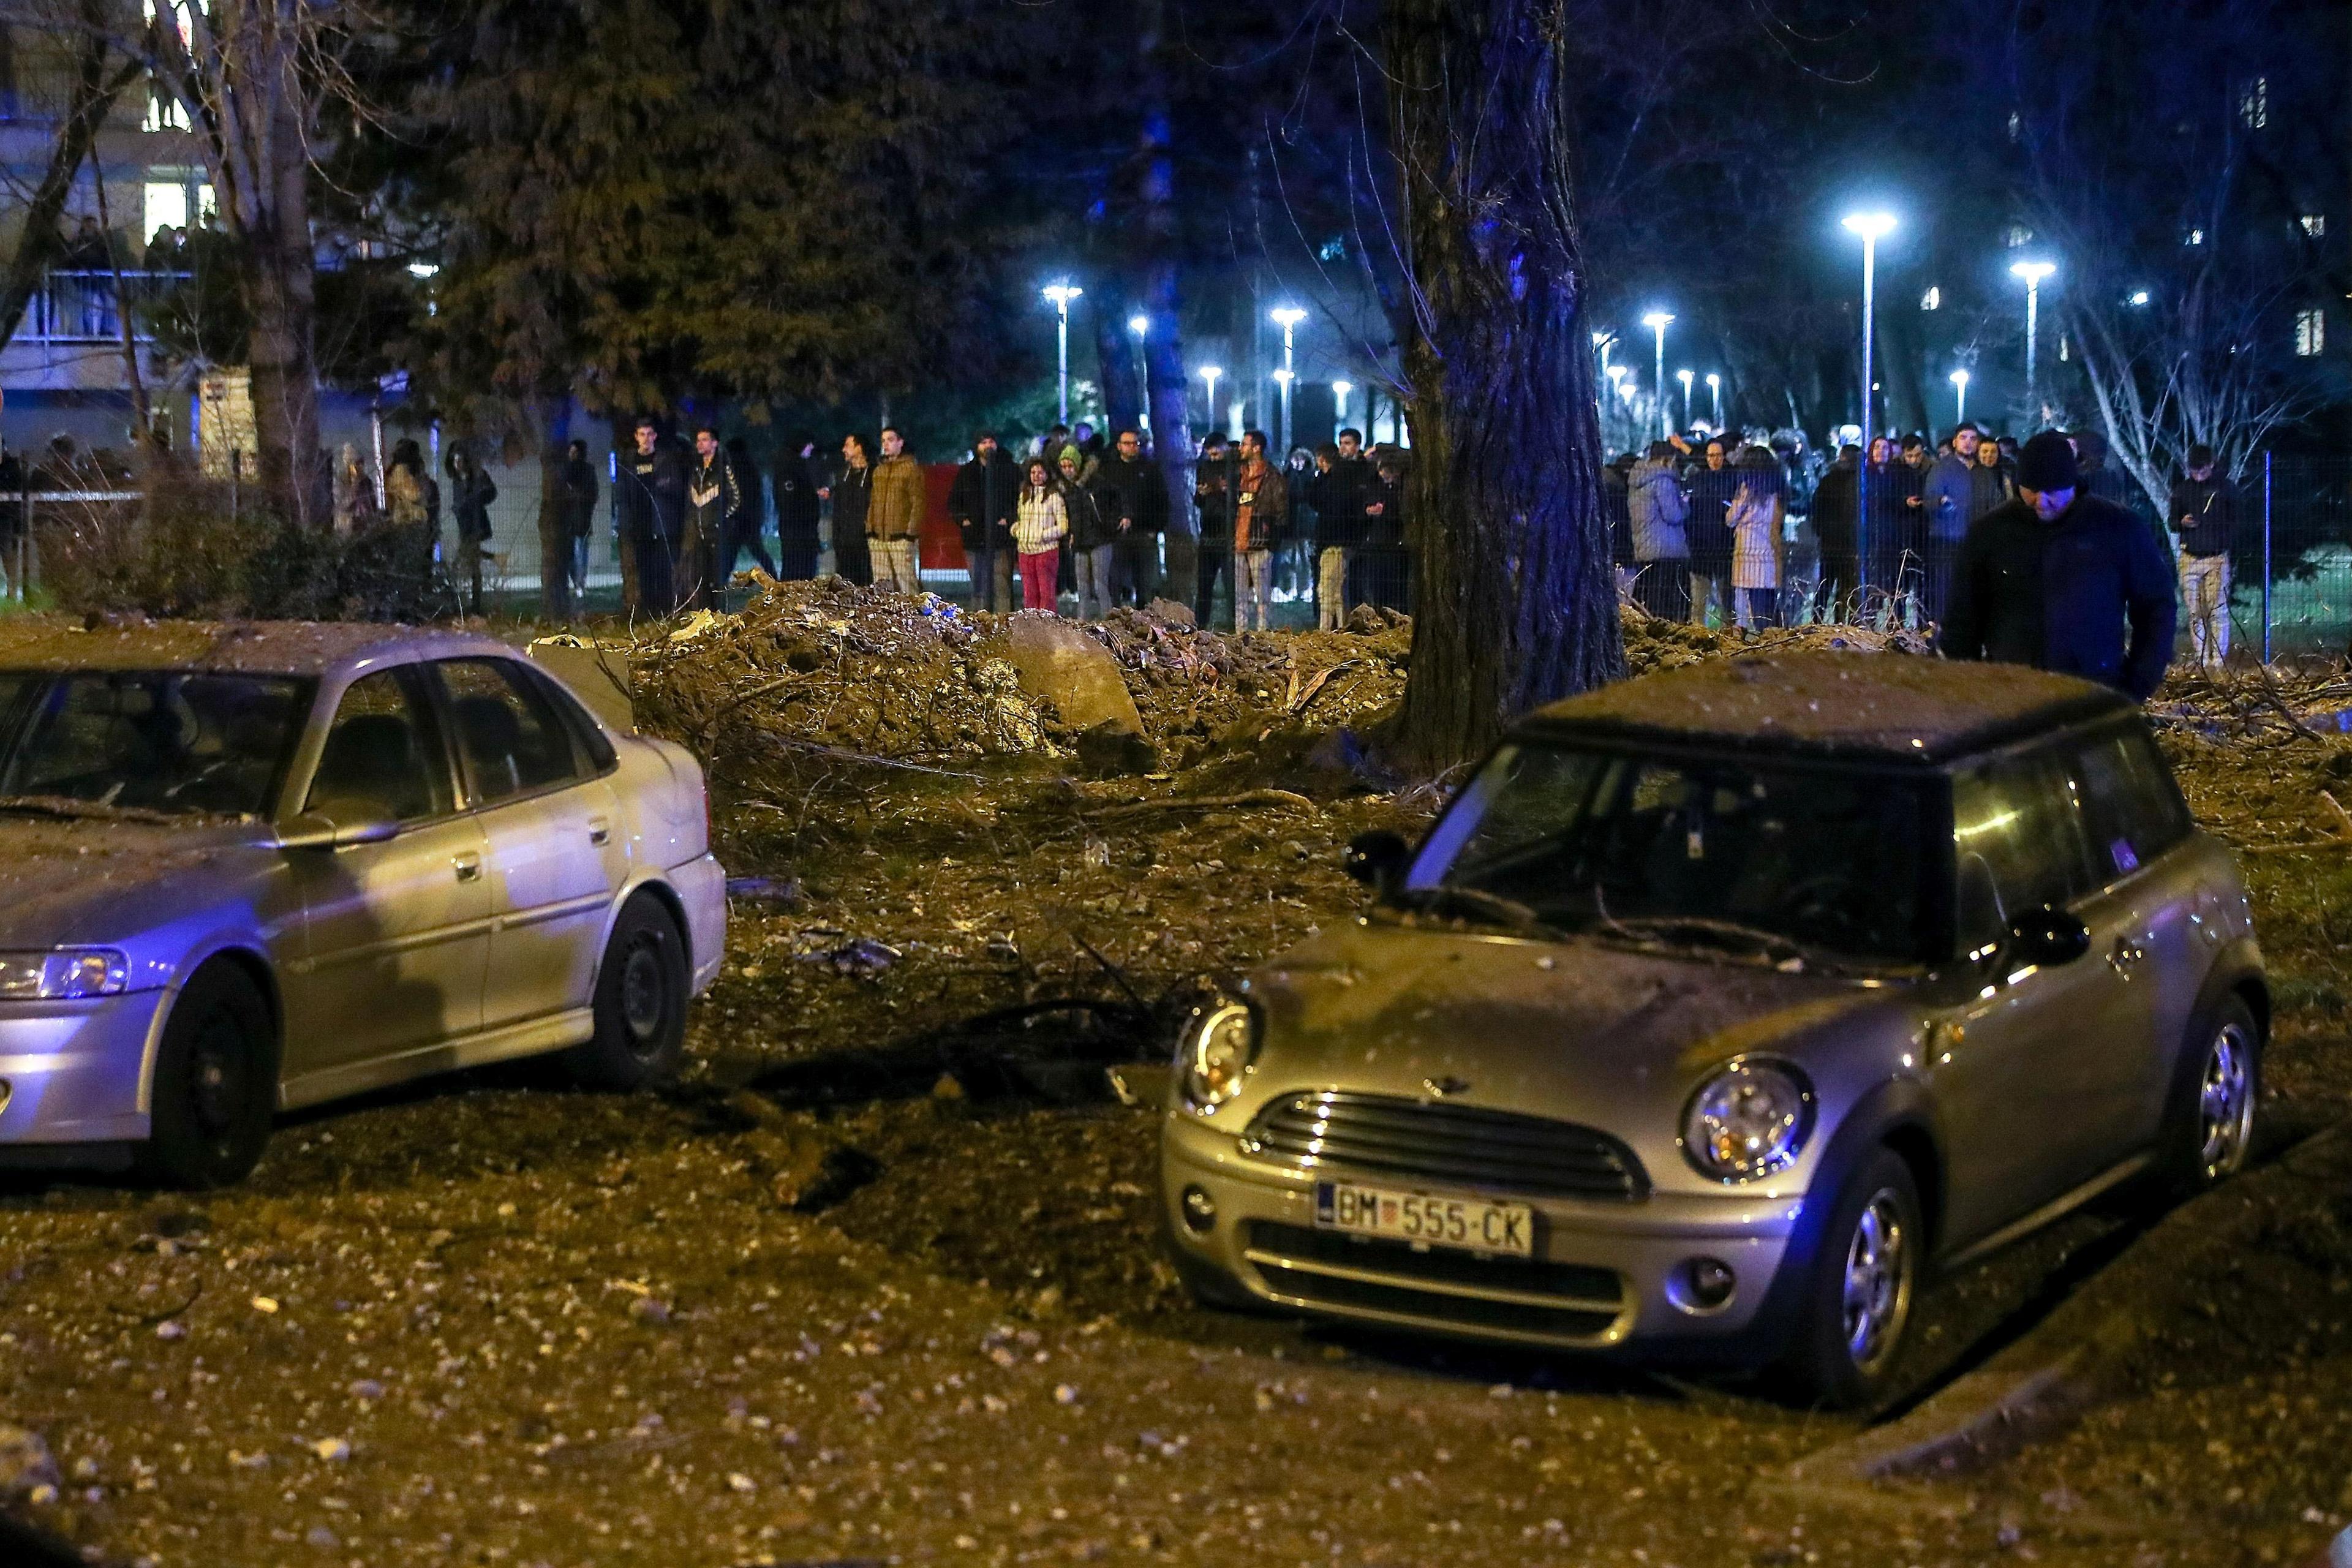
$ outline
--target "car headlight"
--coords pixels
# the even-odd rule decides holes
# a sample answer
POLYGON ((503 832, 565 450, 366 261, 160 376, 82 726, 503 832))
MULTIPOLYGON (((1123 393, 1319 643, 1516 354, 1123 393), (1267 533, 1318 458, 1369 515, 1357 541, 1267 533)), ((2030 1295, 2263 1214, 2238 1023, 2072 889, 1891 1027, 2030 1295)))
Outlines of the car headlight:
POLYGON ((1196 1110, 1207 1112, 1235 1097, 1255 1061, 1258 1047, 1258 1032, 1255 1016, 1247 1005, 1225 1000, 1200 1011, 1187 1026, 1178 1064, 1187 1101, 1196 1110))
POLYGON ((126 988, 128 960, 121 951, 99 948, 79 948, 37 952, 0 952, 0 999, 72 999, 119 994, 126 988))
POLYGON ((1724 1182, 1746 1181, 1778 1173, 1794 1163, 1812 1129, 1815 1103, 1810 1085, 1794 1068, 1780 1063, 1742 1058, 1729 1063, 1706 1082, 1691 1099, 1684 1115, 1681 1142, 1687 1159, 1701 1173, 1724 1182))

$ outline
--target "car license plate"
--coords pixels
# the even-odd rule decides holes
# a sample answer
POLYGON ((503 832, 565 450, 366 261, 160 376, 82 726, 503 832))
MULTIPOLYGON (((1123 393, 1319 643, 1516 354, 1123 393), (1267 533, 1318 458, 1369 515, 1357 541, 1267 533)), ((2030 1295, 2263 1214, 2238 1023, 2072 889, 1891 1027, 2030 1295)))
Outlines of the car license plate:
POLYGON ((1326 1182, 1317 1184, 1317 1224, 1319 1228, 1444 1247, 1532 1258, 1533 1213, 1530 1205, 1437 1196, 1348 1183, 1326 1182))

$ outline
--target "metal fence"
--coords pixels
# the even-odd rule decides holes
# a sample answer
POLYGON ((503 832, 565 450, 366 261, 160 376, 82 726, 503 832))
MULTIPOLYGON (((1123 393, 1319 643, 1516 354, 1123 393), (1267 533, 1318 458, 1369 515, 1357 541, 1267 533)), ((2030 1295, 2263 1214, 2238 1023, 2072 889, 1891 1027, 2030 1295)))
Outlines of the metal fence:
MULTIPOLYGON (((2282 658, 2352 650, 2352 458, 2258 453, 2238 483, 2238 523, 2230 559, 2231 641, 2239 658, 2282 658)), ((1810 494, 1792 489, 1780 586, 1770 602, 1778 621, 1927 625, 1941 612, 1942 587, 1956 543, 1934 540, 1897 509, 1874 505, 1864 558, 1844 570, 1862 580, 1845 583, 1823 558, 1810 494)), ((13 597, 38 581, 38 540, 45 523, 87 522, 97 512, 132 523, 136 493, 35 490, 0 493, 0 579, 13 597)), ((500 473, 512 479, 491 510, 495 529, 484 584, 493 607, 528 614, 539 602, 536 469, 525 467, 500 473)), ((1307 519, 1297 519, 1294 536, 1276 551, 1271 594, 1276 626, 1312 626, 1321 618, 1323 584, 1307 519)), ((1364 603, 1410 612, 1417 586, 1409 551, 1389 544, 1359 546, 1349 553, 1340 616, 1364 603)), ((1199 572, 1190 586, 1163 577, 1160 589, 1184 595, 1203 624, 1227 629, 1235 624, 1229 552, 1208 539, 1198 545, 1199 572)), ((617 596, 619 579, 609 506, 603 506, 584 562, 591 608, 617 596)), ((925 586, 949 598, 969 600, 969 578, 949 529, 944 541, 926 542, 922 575, 925 586)), ((1680 610, 1718 626, 1734 624, 1741 607, 1731 595, 1727 542, 1721 561, 1696 561, 1696 575, 1717 585, 1706 603, 1680 610)), ((2119 489, 2116 496, 2156 524, 2147 499, 2119 489)), ((1639 596, 1638 579, 1627 569, 1620 583, 1639 596)), ((1074 578, 1066 568, 1061 578, 1067 609, 1074 578)), ((835 557, 827 548, 817 570, 829 574, 835 557)), ((764 537, 774 543, 772 513, 764 537)))

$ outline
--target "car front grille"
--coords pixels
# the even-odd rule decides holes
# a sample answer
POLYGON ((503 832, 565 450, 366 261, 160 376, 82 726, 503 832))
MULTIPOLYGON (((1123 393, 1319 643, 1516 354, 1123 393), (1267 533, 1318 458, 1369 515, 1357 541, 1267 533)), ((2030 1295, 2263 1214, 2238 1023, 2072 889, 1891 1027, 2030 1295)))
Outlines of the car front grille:
POLYGON ((1439 1249, 1418 1250, 1410 1243, 1352 1237, 1260 1220, 1251 1224, 1244 1254, 1267 1289, 1279 1297, 1338 1311, 1404 1319, 1514 1338, 1570 1342, 1603 1342, 1624 1313, 1624 1282, 1613 1270, 1593 1267, 1484 1257, 1439 1249))
POLYGON ((1632 1201, 1647 1195, 1648 1182, 1636 1156, 1620 1142, 1596 1130, 1549 1119, 1462 1105, 1340 1091, 1316 1091, 1281 1097, 1263 1110, 1242 1138, 1244 1152, 1306 1169, 1330 1167, 1462 1185, 1482 1190, 1632 1201))

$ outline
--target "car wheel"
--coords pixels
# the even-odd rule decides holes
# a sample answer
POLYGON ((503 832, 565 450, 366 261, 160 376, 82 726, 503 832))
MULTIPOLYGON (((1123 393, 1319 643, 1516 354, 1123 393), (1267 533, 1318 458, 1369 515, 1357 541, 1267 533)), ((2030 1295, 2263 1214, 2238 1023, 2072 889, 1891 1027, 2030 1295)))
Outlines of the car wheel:
POLYGON ((217 963, 200 969, 174 1001, 160 1043, 151 1090, 151 1131, 141 1159, 144 1174, 164 1184, 195 1190, 239 1183, 257 1166, 271 1134, 278 1095, 276 1035, 267 1002, 252 980, 234 965, 217 963))
POLYGON ((568 1051, 564 1063, 575 1082, 597 1089, 635 1090, 674 1079, 683 1061, 683 1038, 689 980, 684 937, 672 915, 655 899, 640 893, 623 907, 599 966, 593 1002, 594 1033, 590 1040, 568 1051))
POLYGON ((1852 1408, 1874 1404, 1885 1395, 1906 1337, 1925 1252, 1926 1235, 1916 1182, 1906 1162, 1883 1147, 1873 1153, 1839 1190, 1811 1266, 1789 1362, 1797 1391, 1807 1402, 1832 1408, 1852 1408))
POLYGON ((2211 1188, 2243 1169, 2251 1148, 2260 1088, 2261 1028, 2244 1000, 2232 993, 2193 1024, 2170 1098, 2162 1151, 2164 1184, 2173 1196, 2185 1198, 2211 1188))

